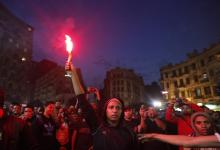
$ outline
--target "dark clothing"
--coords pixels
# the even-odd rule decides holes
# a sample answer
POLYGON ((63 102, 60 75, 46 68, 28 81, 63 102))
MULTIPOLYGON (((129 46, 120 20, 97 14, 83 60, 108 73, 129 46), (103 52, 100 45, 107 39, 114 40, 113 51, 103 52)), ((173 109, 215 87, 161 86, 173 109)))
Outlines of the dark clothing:
MULTIPOLYGON (((93 145, 94 150, 138 150, 138 145, 137 138, 134 132, 127 127, 122 125, 122 119, 120 122, 118 126, 116 127, 112 127, 107 123, 106 119, 104 119, 100 126, 99 124, 98 126, 98 122, 94 111, 86 99, 84 95, 80 95, 78 98, 81 105, 80 105, 85 115, 86 116, 84 116, 91 130, 93 137, 93 141, 94 147, 93 145)), ((107 112, 104 111, 103 115, 107 112)), ((104 117, 102 118, 106 118, 106 116, 102 116, 104 117)), ((105 108, 106 111, 106 105, 104 108, 105 108)))
POLYGON ((128 120, 123 119, 123 125, 135 131, 135 128, 139 125, 140 121, 137 119, 133 119, 130 121, 126 121, 128 120))
POLYGON ((58 150, 59 145, 57 140, 56 139, 56 129, 57 129, 56 125, 54 121, 50 116, 50 118, 46 118, 43 114, 42 116, 37 116, 36 120, 33 123, 33 128, 35 132, 35 134, 40 144, 42 150, 58 150))
POLYGON ((0 149, 3 150, 40 150, 39 145, 33 135, 32 131, 31 126, 28 126, 25 121, 24 121, 19 118, 12 116, 5 116, 1 119, 0 120, 0 149))
MULTIPOLYGON (((72 140, 76 140, 73 142, 75 142, 74 147, 75 150, 87 150, 93 145, 92 141, 92 137, 91 132, 85 120, 86 119, 81 118, 76 121, 78 122, 72 122, 72 124, 70 124, 70 133, 73 133, 71 134, 70 135, 70 140, 71 138, 70 142, 72 142, 72 140), (74 137, 72 136, 74 132, 76 132, 76 136, 75 139, 71 139, 74 137)), ((71 143, 70 143, 71 145, 73 144, 71 143)))
POLYGON ((126 127, 122 126, 114 127, 110 127, 106 125, 101 125, 94 134, 94 149, 97 150, 134 150, 138 149, 136 137, 134 133, 126 127))
MULTIPOLYGON (((151 150, 149 149, 156 150, 167 150, 168 148, 168 144, 158 141, 154 140, 151 141, 143 143, 141 147, 142 147, 143 150, 151 150)), ((147 133, 165 133, 165 131, 158 127, 154 120, 152 120, 148 118, 145 121, 145 122, 147 126, 146 134, 147 133)))

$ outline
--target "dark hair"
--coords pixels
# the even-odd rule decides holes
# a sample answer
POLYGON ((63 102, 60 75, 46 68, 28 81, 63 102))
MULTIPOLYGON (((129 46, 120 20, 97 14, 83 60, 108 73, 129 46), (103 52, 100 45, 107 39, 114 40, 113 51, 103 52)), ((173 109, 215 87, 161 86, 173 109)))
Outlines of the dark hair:
POLYGON ((32 108, 30 109, 34 110, 34 107, 31 105, 28 105, 24 107, 24 109, 27 108, 32 108))
POLYGON ((12 105, 15 106, 20 106, 21 108, 21 104, 18 102, 12 102, 12 105))
POLYGON ((130 106, 124 106, 124 111, 132 110, 132 107, 130 106))
POLYGON ((53 101, 48 101, 43 105, 46 107, 51 104, 55 104, 55 102, 53 101))

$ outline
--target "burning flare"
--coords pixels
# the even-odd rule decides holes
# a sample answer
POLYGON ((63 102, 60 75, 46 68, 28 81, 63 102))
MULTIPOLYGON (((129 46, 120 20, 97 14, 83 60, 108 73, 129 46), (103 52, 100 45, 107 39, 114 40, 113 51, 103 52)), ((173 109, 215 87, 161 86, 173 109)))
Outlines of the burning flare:
POLYGON ((66 45, 66 49, 70 55, 71 51, 72 53, 73 47, 73 43, 70 36, 66 35, 65 34, 66 40, 65 41, 66 45))

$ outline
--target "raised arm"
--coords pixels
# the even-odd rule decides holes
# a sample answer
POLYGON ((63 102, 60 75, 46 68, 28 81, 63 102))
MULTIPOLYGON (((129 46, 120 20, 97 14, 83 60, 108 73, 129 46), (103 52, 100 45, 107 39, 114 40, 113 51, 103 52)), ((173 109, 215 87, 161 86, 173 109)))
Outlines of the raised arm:
POLYGON ((98 120, 95 114, 95 112, 89 102, 87 101, 86 97, 85 93, 86 94, 80 81, 77 73, 75 68, 72 63, 68 63, 67 61, 65 68, 67 73, 71 78, 74 90, 76 97, 79 101, 79 104, 83 111, 83 113, 87 123, 92 131, 93 132, 97 129, 98 125, 98 120))
POLYGON ((85 90, 84 90, 82 85, 79 79, 76 69, 72 63, 67 62, 65 66, 65 69, 67 73, 71 78, 75 94, 77 96, 85 93, 85 90))
POLYGON ((146 132, 147 126, 145 122, 146 117, 145 112, 146 114, 146 108, 143 107, 145 106, 141 106, 139 110, 140 119, 140 123, 137 127, 137 131, 135 132, 139 133, 143 133, 145 130, 146 132))
POLYGON ((139 135, 139 140, 142 140, 140 141, 145 142, 149 140, 150 139, 154 139, 165 142, 176 145, 180 145, 186 147, 220 147, 220 143, 215 135, 209 136, 190 137, 189 136, 181 135, 171 135, 159 134, 153 133, 151 134, 143 134, 139 135))

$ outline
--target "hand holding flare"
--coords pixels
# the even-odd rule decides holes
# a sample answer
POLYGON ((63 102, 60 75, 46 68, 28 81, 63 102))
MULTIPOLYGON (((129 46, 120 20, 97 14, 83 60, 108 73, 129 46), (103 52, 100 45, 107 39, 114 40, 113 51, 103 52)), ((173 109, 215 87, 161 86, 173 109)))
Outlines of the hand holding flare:
POLYGON ((75 68, 72 63, 72 57, 73 43, 71 39, 68 35, 65 35, 66 39, 65 41, 66 45, 66 51, 67 49, 69 56, 68 54, 68 59, 66 65, 65 64, 65 68, 67 72, 67 73, 71 78, 74 90, 75 95, 79 95, 85 93, 85 92, 81 84, 77 73, 75 68))

